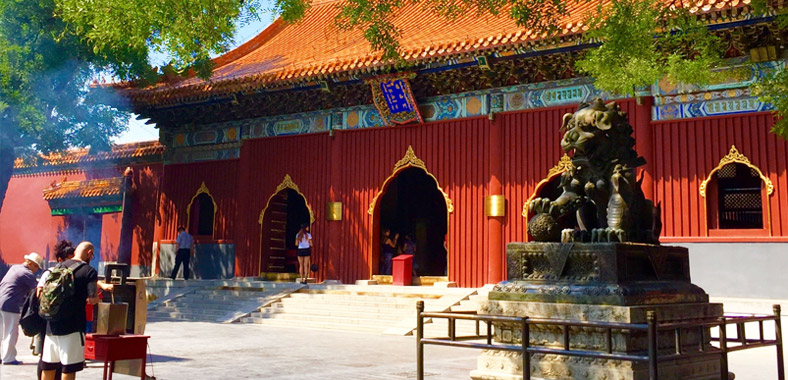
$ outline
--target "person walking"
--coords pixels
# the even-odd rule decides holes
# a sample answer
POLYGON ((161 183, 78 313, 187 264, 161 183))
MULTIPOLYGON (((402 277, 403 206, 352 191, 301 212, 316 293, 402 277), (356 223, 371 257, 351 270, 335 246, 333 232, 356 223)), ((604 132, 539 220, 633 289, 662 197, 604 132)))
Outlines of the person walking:
POLYGON ((311 248, 313 244, 312 241, 312 236, 310 232, 310 226, 306 223, 301 225, 301 228, 296 236, 297 255, 299 266, 299 271, 300 281, 302 284, 306 284, 309 277, 310 265, 311 248))
POLYGON ((66 299, 64 303, 60 306, 63 317, 49 322, 42 350, 42 380, 55 380, 55 374, 57 367, 62 369, 61 380, 74 380, 76 373, 84 368, 85 364, 84 351, 85 344, 86 304, 96 305, 99 301, 98 290, 98 276, 96 270, 88 264, 94 256, 94 246, 89 242, 82 242, 75 248, 75 257, 57 265, 73 269, 74 281, 74 291, 73 296, 66 299))
POLYGON ((24 256, 24 264, 12 265, 0 283, 0 332, 2 339, 0 346, 0 354, 3 365, 17 365, 22 363, 16 359, 16 346, 18 338, 22 304, 27 296, 36 286, 35 273, 41 268, 43 260, 39 254, 33 252, 24 256))
POLYGON ((194 247, 194 238, 187 232, 183 226, 178 226, 178 235, 176 239, 177 251, 174 266, 170 277, 175 281, 179 269, 182 263, 183 265, 183 276, 184 280, 188 280, 190 276, 190 270, 189 266, 190 258, 193 253, 194 247))

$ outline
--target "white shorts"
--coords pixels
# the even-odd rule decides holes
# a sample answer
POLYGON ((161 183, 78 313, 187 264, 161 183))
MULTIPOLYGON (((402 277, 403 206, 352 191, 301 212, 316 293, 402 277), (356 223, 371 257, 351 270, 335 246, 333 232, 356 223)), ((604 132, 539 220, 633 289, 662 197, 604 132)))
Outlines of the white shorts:
POLYGON ((58 336, 47 334, 45 338, 42 350, 42 356, 43 368, 46 370, 55 369, 59 366, 62 366, 63 373, 73 373, 83 369, 85 359, 84 355, 85 339, 84 333, 80 332, 75 332, 67 335, 58 336))

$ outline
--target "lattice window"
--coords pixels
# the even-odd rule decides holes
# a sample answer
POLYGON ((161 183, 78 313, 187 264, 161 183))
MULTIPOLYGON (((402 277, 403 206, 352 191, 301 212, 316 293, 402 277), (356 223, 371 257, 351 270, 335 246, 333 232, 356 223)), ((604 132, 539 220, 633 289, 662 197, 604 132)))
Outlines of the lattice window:
POLYGON ((762 181, 758 173, 746 165, 738 163, 729 163, 715 173, 717 182, 719 229, 763 229, 763 214, 762 181))

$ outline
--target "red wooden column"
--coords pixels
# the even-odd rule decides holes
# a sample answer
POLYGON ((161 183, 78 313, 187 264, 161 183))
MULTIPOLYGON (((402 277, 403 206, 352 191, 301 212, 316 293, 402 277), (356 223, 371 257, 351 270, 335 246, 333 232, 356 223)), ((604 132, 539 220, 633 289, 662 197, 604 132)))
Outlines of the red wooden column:
POLYGON ((164 197, 163 191, 167 168, 166 162, 162 159, 162 171, 157 186, 156 209, 153 236, 153 240, 156 244, 156 250, 152 253, 151 264, 156 263, 155 267, 151 268, 151 274, 155 277, 156 275, 163 276, 169 275, 169 273, 159 273, 160 262, 161 258, 161 242, 165 239, 164 223, 165 213, 167 212, 162 198, 164 197))
POLYGON ((240 149, 238 168, 238 185, 236 193, 237 206, 236 209, 236 219, 246 221, 243 223, 236 223, 234 229, 231 234, 235 243, 235 276, 260 276, 260 251, 252 252, 249 239, 255 235, 254 231, 260 228, 259 224, 255 223, 251 223, 248 213, 244 212, 252 202, 252 194, 250 181, 252 160, 251 156, 250 147, 242 142, 240 149))
POLYGON ((642 189, 646 199, 653 199, 654 186, 652 173, 654 165, 653 159, 655 159, 653 141, 653 132, 651 128, 652 115, 653 97, 648 96, 638 98, 634 118, 634 124, 636 143, 636 149, 639 155, 645 158, 647 162, 642 168, 643 172, 643 178, 642 189))
MULTIPOLYGON (((486 283, 497 283, 503 281, 503 258, 505 254, 503 243, 503 227, 504 217, 500 216, 487 216, 489 236, 488 241, 488 269, 486 283)), ((493 119, 490 124, 489 133, 490 148, 489 149, 489 159, 490 177, 488 185, 488 195, 501 195, 503 191, 501 180, 503 174, 502 155, 503 150, 502 137, 502 123, 493 119)))
MULTIPOLYGON (((346 205, 343 200, 339 190, 342 178, 341 168, 342 162, 342 132, 337 130, 332 130, 329 135, 330 162, 329 163, 330 177, 328 202, 342 202, 343 215, 346 205)), ((339 260, 342 242, 340 239, 328 239, 328 251, 323 260, 324 267, 321 271, 324 275, 325 279, 337 279, 341 278, 336 266, 339 260)), ((344 223, 344 215, 342 220, 328 221, 324 221, 327 225, 328 236, 336 237, 342 235, 342 223, 344 223)))

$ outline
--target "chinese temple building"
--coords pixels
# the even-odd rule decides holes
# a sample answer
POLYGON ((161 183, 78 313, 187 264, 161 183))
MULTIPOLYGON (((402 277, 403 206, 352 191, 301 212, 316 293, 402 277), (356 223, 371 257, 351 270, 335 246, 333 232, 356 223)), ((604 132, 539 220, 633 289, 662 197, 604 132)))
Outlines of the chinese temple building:
MULTIPOLYGON (((156 123, 162 143, 137 146, 152 153, 102 161, 112 166, 75 170, 66 183, 57 183, 68 166, 52 163, 57 172, 17 166, 0 219, 0 248, 6 261, 50 243, 54 238, 33 245, 6 242, 19 228, 14 219, 24 214, 20 202, 37 202, 36 223, 48 223, 50 236, 70 231, 66 220, 103 221, 101 231, 119 229, 118 211, 94 212, 98 206, 117 211, 124 167, 132 166, 135 186, 130 259, 136 273, 167 275, 172 263, 177 226, 183 225, 198 239, 198 276, 216 278, 259 276, 295 272, 294 237, 300 225, 310 222, 315 244, 312 255, 318 280, 335 279, 345 283, 374 278, 387 282, 380 270, 382 233, 387 230, 415 240, 414 270, 417 285, 449 280, 470 288, 506 279, 505 243, 526 240, 527 200, 557 192, 560 175, 572 164, 559 146, 561 117, 597 97, 620 103, 634 129, 638 152, 648 163, 639 169, 646 197, 662 205, 662 243, 690 246, 694 281, 713 294, 788 299, 785 290, 772 286, 783 281, 778 269, 788 262, 788 142, 770 132, 774 119, 769 106, 750 94, 749 84, 785 64, 784 35, 771 18, 752 15, 745 0, 695 2, 693 10, 725 44, 725 79, 706 87, 661 82, 639 90, 636 98, 617 98, 594 87, 592 79, 575 72, 574 63, 590 45, 583 42, 585 14, 598 4, 573 2, 557 36, 548 38, 518 26, 509 17, 468 14, 449 21, 430 13, 419 4, 409 4, 392 22, 401 31, 402 66, 382 59, 357 30, 340 30, 333 21, 339 11, 335 1, 314 1, 302 21, 290 25, 279 19, 253 39, 218 59, 211 79, 173 78, 143 89, 127 83, 114 86, 133 102, 134 111, 156 123), (85 212, 61 215, 76 206, 85 212)), ((110 262, 117 256, 122 233, 114 241, 102 232, 102 259, 110 262)))

